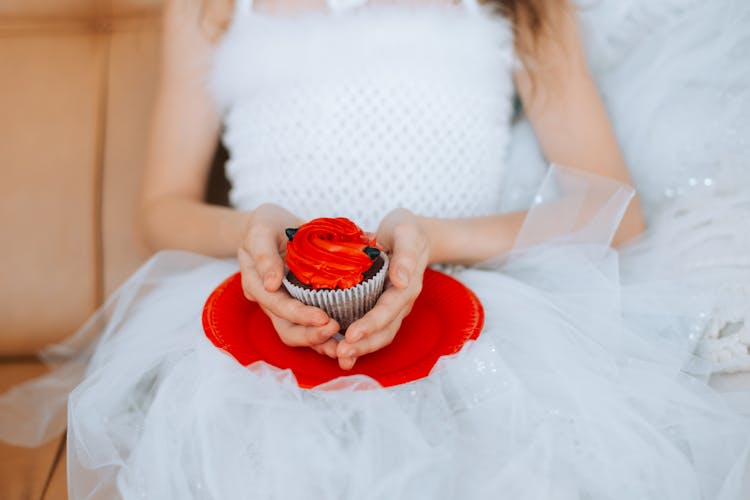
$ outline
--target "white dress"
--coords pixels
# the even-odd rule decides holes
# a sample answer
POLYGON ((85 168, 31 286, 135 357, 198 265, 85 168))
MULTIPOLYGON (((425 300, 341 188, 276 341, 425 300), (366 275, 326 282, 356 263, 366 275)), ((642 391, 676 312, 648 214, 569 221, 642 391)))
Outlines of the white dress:
MULTIPOLYGON (((618 254, 607 245, 632 191, 619 184, 560 167, 537 182, 532 207, 514 252, 490 270, 468 269, 455 273, 483 302, 487 320, 480 337, 456 355, 441 360, 428 378, 385 390, 363 375, 339 379, 336 390, 300 390, 291 374, 260 362, 245 368, 205 339, 201 324, 202 307, 211 290, 237 269, 237 263, 181 252, 161 252, 148 261, 70 341, 49 351, 51 359, 72 358, 51 376, 0 397, 0 437, 19 443, 37 443, 60 429, 65 389, 74 387, 67 406, 70 498, 221 499, 508 499, 739 500, 750 496, 750 418, 738 408, 749 396, 739 393, 733 401, 707 387, 710 364, 693 352, 716 307, 717 296, 700 285, 722 280, 720 270, 680 276, 665 267, 658 234, 618 254), (23 422, 9 411, 28 411, 23 422)), ((209 84, 224 118, 232 203, 246 210, 265 202, 278 202, 301 216, 344 215, 373 230, 386 211, 400 204, 430 216, 459 217, 492 214, 509 205, 516 164, 508 155, 512 106, 512 36, 508 23, 470 1, 460 6, 361 5, 281 19, 254 11, 248 1, 239 0, 231 26, 216 51, 209 84)))

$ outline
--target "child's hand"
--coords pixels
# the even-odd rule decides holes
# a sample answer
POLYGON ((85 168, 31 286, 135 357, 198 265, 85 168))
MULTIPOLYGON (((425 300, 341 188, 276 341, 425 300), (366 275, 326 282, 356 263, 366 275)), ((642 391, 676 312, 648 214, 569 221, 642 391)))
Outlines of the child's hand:
POLYGON ((243 290, 247 298, 258 303, 271 320, 282 341, 289 346, 308 346, 325 355, 336 357, 337 341, 331 338, 339 329, 339 324, 319 308, 305 305, 290 296, 281 288, 284 271, 283 256, 286 240, 285 229, 291 227, 299 227, 301 220, 283 208, 273 204, 264 204, 255 209, 251 215, 243 244, 238 251, 238 259, 241 271, 243 290))
POLYGON ((359 356, 379 350, 392 342, 403 320, 410 312, 414 302, 421 290, 424 271, 429 261, 430 246, 428 237, 417 216, 405 209, 398 209, 389 213, 380 224, 377 233, 377 240, 386 250, 390 251, 389 277, 392 285, 382 294, 374 308, 347 329, 344 340, 338 344, 337 352, 340 368, 347 370, 351 369, 359 356))

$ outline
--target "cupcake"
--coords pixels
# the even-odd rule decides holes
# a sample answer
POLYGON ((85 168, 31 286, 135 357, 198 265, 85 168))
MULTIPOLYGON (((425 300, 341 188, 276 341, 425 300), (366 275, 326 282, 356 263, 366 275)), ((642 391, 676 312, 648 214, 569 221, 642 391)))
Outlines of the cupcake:
POLYGON ((372 308, 383 291, 388 267, 387 255, 379 249, 374 236, 364 232, 353 222, 345 218, 320 218, 307 222, 299 227, 285 230, 288 238, 286 260, 287 271, 283 282, 285 287, 292 296, 306 304, 319 307, 339 323, 342 331, 372 308))

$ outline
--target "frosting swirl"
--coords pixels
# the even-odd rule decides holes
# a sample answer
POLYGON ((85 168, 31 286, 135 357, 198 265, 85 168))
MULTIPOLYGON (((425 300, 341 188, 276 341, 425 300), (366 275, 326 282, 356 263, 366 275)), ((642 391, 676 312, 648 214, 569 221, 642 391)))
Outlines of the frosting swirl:
POLYGON ((286 264, 290 270, 302 283, 310 285, 314 289, 333 289, 338 288, 343 289, 355 286, 361 282, 364 274, 373 264, 373 260, 364 249, 376 246, 375 238, 362 231, 357 225, 347 218, 317 218, 302 225, 295 231, 289 231, 290 240, 287 244, 286 264))

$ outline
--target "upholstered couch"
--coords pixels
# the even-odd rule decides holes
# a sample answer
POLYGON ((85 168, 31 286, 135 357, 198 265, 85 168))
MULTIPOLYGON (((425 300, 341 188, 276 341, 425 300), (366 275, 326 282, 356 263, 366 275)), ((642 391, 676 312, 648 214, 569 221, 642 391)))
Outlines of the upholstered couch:
MULTIPOLYGON (((135 245, 131 230, 135 195, 143 162, 149 110, 153 100, 159 53, 159 0, 3 0, 0 4, 0 230, 2 245, 0 268, 0 390, 45 371, 32 355, 43 345, 71 334, 117 285, 143 260, 144 255, 135 245)), ((62 436, 41 448, 29 450, 0 444, 0 500, 66 498, 64 440, 62 436)))
MULTIPOLYGON (((132 230, 135 197, 143 162, 149 112, 152 103, 159 59, 159 0, 3 0, 0 4, 0 242, 0 391, 46 370, 32 355, 42 346, 71 334, 144 259, 134 240, 132 230)), ((65 444, 62 436, 37 449, 23 449, 0 444, 0 500, 66 499, 65 444)), ((220 176, 214 176, 217 200, 223 193, 220 176)))

